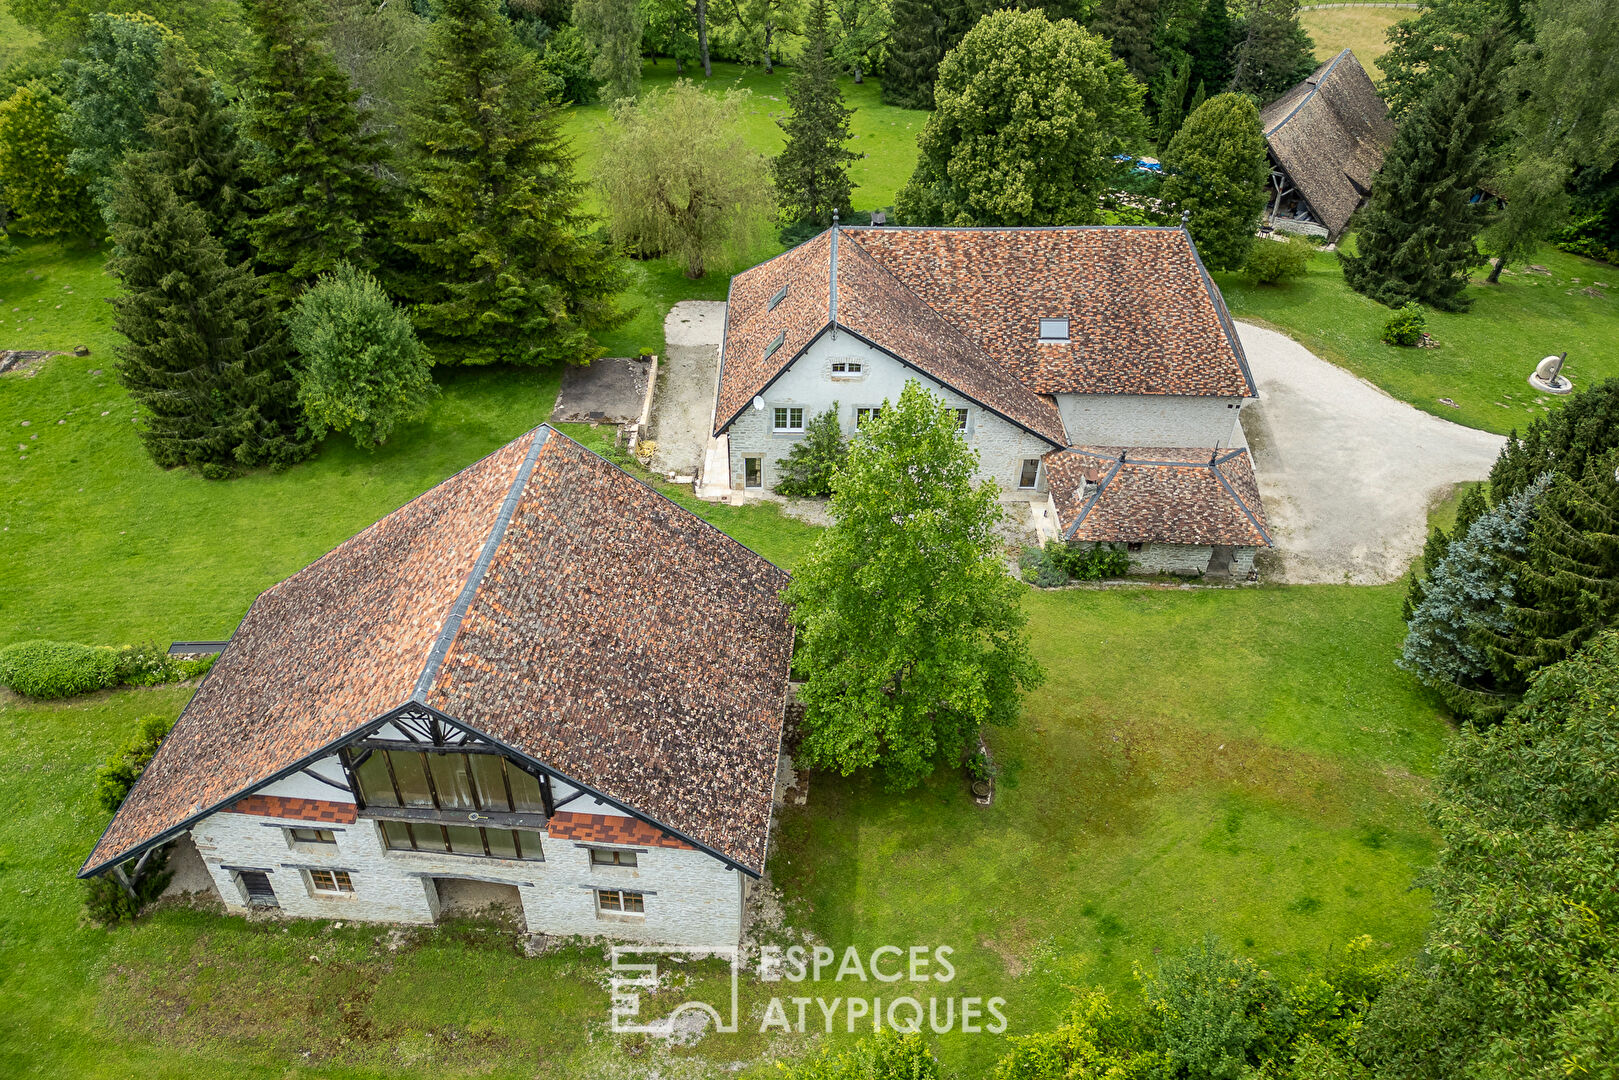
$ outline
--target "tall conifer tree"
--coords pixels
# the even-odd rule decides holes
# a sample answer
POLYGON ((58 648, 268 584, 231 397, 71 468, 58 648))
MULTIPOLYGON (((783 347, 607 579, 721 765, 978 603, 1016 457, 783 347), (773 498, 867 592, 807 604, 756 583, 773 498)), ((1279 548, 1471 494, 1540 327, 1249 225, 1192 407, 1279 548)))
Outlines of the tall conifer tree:
POLYGON ((830 223, 833 210, 849 211, 852 187, 846 166, 859 157, 847 148, 853 110, 845 104, 836 82, 836 73, 829 55, 830 16, 826 0, 812 0, 805 29, 806 40, 796 73, 789 80, 787 94, 791 109, 789 117, 777 121, 786 136, 786 146, 772 164, 780 206, 790 218, 830 223))
POLYGON ((1309 75, 1316 65, 1313 55, 1313 43, 1300 24, 1298 0, 1248 0, 1239 24, 1233 27, 1229 90, 1251 94, 1263 105, 1280 96, 1288 89, 1309 75))
POLYGON ((1346 283, 1363 295, 1394 308, 1412 301, 1448 311, 1464 310, 1469 302, 1463 293, 1469 270, 1484 262, 1474 241, 1488 213, 1483 204, 1469 201, 1488 171, 1487 157, 1501 113, 1497 82, 1506 53, 1497 34, 1464 42, 1453 58, 1449 75, 1400 122, 1394 144, 1374 180, 1370 201, 1360 214, 1356 256, 1339 251, 1346 283))
POLYGON ((893 0, 891 8, 892 30, 884 67, 881 96, 885 103, 907 108, 928 109, 933 108, 933 87, 948 37, 946 17, 935 0, 893 0))
POLYGON ((1190 81, 1194 86, 1201 82, 1205 87, 1223 88, 1230 78, 1230 54, 1232 46, 1232 27, 1227 0, 1206 0, 1201 10, 1187 49, 1192 65, 1190 81))
POLYGON ((119 165, 113 195, 115 249, 108 266, 124 286, 114 303, 114 329, 125 339, 115 350, 118 375, 141 409, 141 437, 153 459, 163 467, 186 466, 219 478, 255 465, 283 466, 306 457, 311 448, 296 416, 296 390, 280 320, 246 263, 228 264, 221 244, 209 233, 205 215, 196 205, 178 198, 166 177, 136 156, 119 165))
POLYGON ((614 300, 624 283, 622 270, 605 245, 588 234, 594 220, 580 208, 582 192, 549 90, 550 83, 529 51, 519 46, 496 0, 443 0, 431 33, 423 90, 414 107, 410 127, 415 148, 408 246, 427 274, 417 285, 413 315, 419 332, 441 364, 584 362, 599 354, 590 333, 619 325, 626 317, 614 300))
POLYGON ((270 293, 281 304, 289 301, 318 276, 345 261, 368 269, 376 266, 374 239, 381 231, 376 224, 388 214, 391 193, 379 173, 384 151, 377 135, 368 132, 357 104, 358 92, 318 34, 310 0, 247 0, 245 6, 254 37, 246 132, 254 151, 248 166, 259 186, 255 193, 256 211, 251 228, 259 266, 270 293))
POLYGON ((1155 37, 1159 27, 1159 0, 1100 0, 1090 23, 1090 30, 1110 40, 1113 55, 1124 62, 1128 70, 1144 85, 1151 85, 1162 65, 1154 49, 1155 37))

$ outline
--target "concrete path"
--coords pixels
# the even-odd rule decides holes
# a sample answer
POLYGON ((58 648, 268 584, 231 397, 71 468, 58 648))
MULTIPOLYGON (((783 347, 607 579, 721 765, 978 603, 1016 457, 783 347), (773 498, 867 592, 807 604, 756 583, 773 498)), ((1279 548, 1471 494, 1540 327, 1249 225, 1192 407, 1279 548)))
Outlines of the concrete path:
MULTIPOLYGON (((1402 577, 1424 544, 1427 510, 1458 482, 1484 479, 1504 442, 1502 437, 1441 420, 1398 401, 1367 382, 1319 358, 1282 333, 1238 322, 1237 327, 1259 390, 1259 400, 1243 410, 1243 427, 1254 454, 1264 506, 1275 547, 1261 571, 1267 580, 1291 583, 1383 583, 1402 577)), ((1413 364, 1423 359, 1413 351, 1413 364)))
POLYGON ((725 307, 724 302, 688 301, 674 305, 664 320, 667 355, 660 367, 659 384, 655 391, 649 437, 658 443, 652 466, 657 472, 685 477, 697 475, 708 443, 718 376, 719 347, 723 334, 725 307))

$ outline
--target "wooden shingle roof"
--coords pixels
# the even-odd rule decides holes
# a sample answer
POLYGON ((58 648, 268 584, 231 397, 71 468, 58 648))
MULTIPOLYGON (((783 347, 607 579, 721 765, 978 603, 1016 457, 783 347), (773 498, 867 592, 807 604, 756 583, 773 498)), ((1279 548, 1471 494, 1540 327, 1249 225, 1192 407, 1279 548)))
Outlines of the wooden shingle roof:
POLYGON ((442 483, 260 596, 83 866, 81 874, 96 873, 338 747, 405 705, 425 706, 757 875, 764 865, 792 634, 780 593, 788 574, 565 436, 542 425, 442 483))
POLYGON ((1371 188, 1372 182, 1394 138, 1395 129, 1384 102, 1352 51, 1346 49, 1261 111, 1261 122, 1271 156, 1335 240, 1371 188))

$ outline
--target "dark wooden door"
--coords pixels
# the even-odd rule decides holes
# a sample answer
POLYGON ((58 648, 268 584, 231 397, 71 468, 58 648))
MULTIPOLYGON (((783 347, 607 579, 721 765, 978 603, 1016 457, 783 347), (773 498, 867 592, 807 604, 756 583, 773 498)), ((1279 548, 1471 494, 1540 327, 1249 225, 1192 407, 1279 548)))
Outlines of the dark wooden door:
POLYGON ((259 871, 245 870, 238 872, 250 905, 278 908, 279 904, 267 874, 259 871))

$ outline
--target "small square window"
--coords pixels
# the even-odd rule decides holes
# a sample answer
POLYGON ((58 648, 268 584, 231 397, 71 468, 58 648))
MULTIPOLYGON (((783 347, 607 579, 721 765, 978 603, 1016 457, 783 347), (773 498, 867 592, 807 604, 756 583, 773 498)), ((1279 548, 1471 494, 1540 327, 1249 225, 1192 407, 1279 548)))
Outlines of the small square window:
POLYGON ((325 829, 303 828, 292 828, 287 830, 291 842, 296 843, 332 845, 336 843, 334 831, 325 829))
POLYGON ((800 407, 776 407, 773 411, 774 422, 773 430, 777 432, 802 432, 804 428, 804 409, 800 407))
POLYGON ((637 866, 637 853, 632 851, 625 851, 609 849, 594 848, 590 850, 590 861, 593 866, 614 866, 633 867, 637 866))
POLYGON ((1127 542, 1126 547, 1127 552, 1132 553, 1138 553, 1142 551, 1144 546, 1143 542, 1127 542))
POLYGON ((349 872, 341 870, 309 870, 309 874, 312 888, 315 893, 320 893, 337 895, 352 894, 354 889, 349 872))
POLYGON ((1040 459, 1034 458, 1032 459, 1024 459, 1021 466, 1019 481, 1019 488, 1035 488, 1038 477, 1040 459))
POLYGON ((882 412, 881 407, 863 407, 856 409, 856 428, 860 429, 870 422, 877 420, 882 412))
POLYGON ((1040 318, 1038 322, 1039 340, 1044 341, 1068 341, 1070 336, 1070 321, 1066 318, 1040 318))
POLYGON ((597 890, 598 907, 601 912, 617 914, 644 914, 644 899, 642 893, 619 890, 597 890))
POLYGON ((762 488, 762 457, 744 457, 744 488, 762 488))
POLYGON ((969 410, 964 408, 954 409, 957 430, 964 432, 967 430, 969 415, 969 410))

